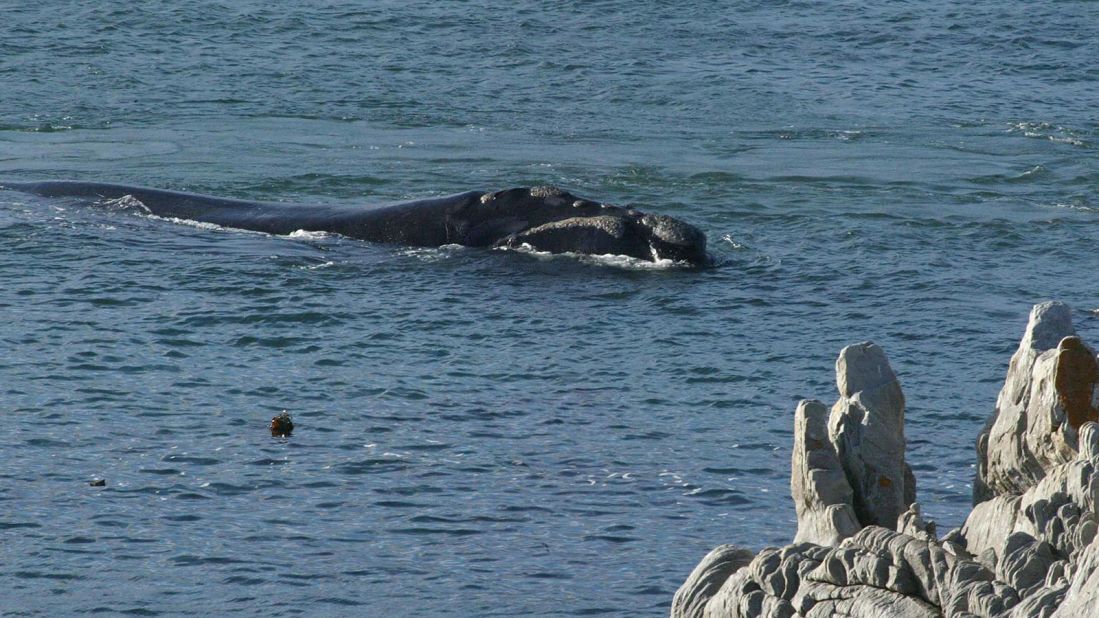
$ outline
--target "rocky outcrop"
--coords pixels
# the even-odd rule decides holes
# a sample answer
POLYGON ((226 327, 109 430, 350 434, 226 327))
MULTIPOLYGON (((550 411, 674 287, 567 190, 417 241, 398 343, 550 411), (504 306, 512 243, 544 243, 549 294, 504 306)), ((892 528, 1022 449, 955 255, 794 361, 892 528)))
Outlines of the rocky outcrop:
POLYGON ((893 525, 904 509, 915 500, 915 480, 904 459, 904 398, 898 381, 882 349, 873 343, 861 343, 843 348, 836 362, 837 388, 840 396, 830 411, 820 401, 808 400, 800 402, 795 413, 794 447, 792 458, 791 488, 799 523, 795 543, 807 542, 833 546, 868 525, 893 525))
POLYGON ((795 543, 807 542, 822 545, 834 545, 857 532, 861 527, 855 514, 853 504, 853 491, 829 437, 828 430, 828 409, 822 402, 805 400, 799 403, 795 414, 791 482, 791 490, 797 514, 798 526, 795 543))
POLYGON ((673 599, 671 612, 673 616, 701 616, 708 602, 731 575, 750 563, 756 555, 752 551, 731 545, 721 545, 707 554, 680 588, 673 599))
POLYGON ((1099 617, 1099 425, 1097 421, 1099 366, 1094 352, 1074 334, 1069 307, 1055 302, 1036 306, 1011 364, 993 416, 982 431, 978 445, 978 481, 975 485, 975 506, 962 528, 938 538, 934 523, 925 521, 915 500, 915 480, 904 460, 904 397, 882 349, 868 342, 843 349, 835 367, 840 398, 830 411, 818 401, 802 401, 795 412, 791 489, 799 521, 794 543, 781 548, 767 548, 752 557, 742 549, 724 546, 710 553, 676 594, 672 618, 877 616, 926 617, 1099 617))
POLYGON ((854 492, 853 505, 856 516, 862 525, 894 526, 899 516, 915 499, 915 479, 905 462, 904 413, 904 397, 899 383, 882 349, 873 343, 863 343, 843 348, 836 363, 836 379, 840 397, 832 408, 828 423, 829 437, 854 492))
POLYGON ((1070 309, 1064 303, 1046 302, 1035 306, 1020 345, 1011 360, 1005 383, 998 397, 994 414, 978 438, 978 474, 974 484, 974 504, 1002 495, 1021 494, 1038 483, 1052 467, 1071 461, 1076 456, 1077 430, 1086 422, 1099 420, 1095 399, 1099 373, 1095 353, 1078 338, 1072 325, 1070 309))
POLYGON ((1099 607, 1099 543, 1093 542, 1078 556, 1075 566, 1075 572, 1069 576, 1070 580, 1068 588, 1062 601, 1056 611, 1052 614, 1052 618, 1069 618, 1095 616, 1099 607))

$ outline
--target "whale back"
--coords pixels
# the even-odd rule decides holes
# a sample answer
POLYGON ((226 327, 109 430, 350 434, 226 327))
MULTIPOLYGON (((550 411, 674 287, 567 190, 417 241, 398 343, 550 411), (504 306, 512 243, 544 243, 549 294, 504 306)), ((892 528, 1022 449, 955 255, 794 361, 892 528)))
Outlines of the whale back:
POLYGON ((288 234, 299 230, 331 232, 362 240, 422 246, 440 245, 451 242, 445 225, 447 213, 481 196, 483 192, 473 191, 456 195, 378 207, 362 207, 265 202, 225 198, 193 193, 107 183, 67 181, 50 181, 33 183, 18 183, 4 182, 0 186, 46 197, 70 197, 100 201, 118 200, 127 197, 135 199, 145 211, 153 215, 275 234, 288 234))

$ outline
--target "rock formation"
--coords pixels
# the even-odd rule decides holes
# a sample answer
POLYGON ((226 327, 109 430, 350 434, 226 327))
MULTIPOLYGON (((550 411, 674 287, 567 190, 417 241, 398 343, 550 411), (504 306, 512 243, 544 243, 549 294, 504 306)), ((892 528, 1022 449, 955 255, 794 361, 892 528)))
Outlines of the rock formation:
POLYGON ((974 503, 982 502, 995 496, 1022 493, 1042 479, 1050 468, 1075 459, 1077 431, 1084 422, 1099 420, 1093 395, 1099 376, 1095 355, 1076 335, 1071 322, 1071 310, 1063 303, 1049 302, 1034 306, 1025 334, 1011 360, 1005 383, 998 397, 995 412, 978 439, 978 475, 974 485, 974 503))
POLYGON ((817 401, 801 401, 795 413, 794 446, 792 461, 791 493, 794 498, 798 521, 798 529, 794 542, 807 542, 823 545, 834 545, 858 531, 860 527, 853 506, 853 491, 828 435, 828 407, 817 401))
POLYGON ((672 618, 877 616, 936 617, 1099 618, 1099 406, 1099 363, 1094 352, 1074 334, 1069 307, 1058 303, 1035 305, 991 417, 978 438, 978 475, 974 491, 974 507, 963 527, 938 538, 934 523, 925 521, 915 500, 915 480, 904 459, 904 397, 882 349, 868 342, 843 349, 835 366, 840 398, 830 411, 818 401, 801 401, 795 413, 791 490, 798 518, 798 529, 793 543, 782 548, 766 548, 757 554, 725 544, 708 554, 678 591, 671 609, 672 618))
POLYGON ((904 399, 900 385, 881 348, 871 343, 863 343, 843 348, 836 363, 836 378, 840 397, 832 408, 828 423, 829 437, 854 492, 854 509, 861 525, 894 525, 898 517, 915 498, 915 480, 904 459, 905 446, 904 429, 904 399))

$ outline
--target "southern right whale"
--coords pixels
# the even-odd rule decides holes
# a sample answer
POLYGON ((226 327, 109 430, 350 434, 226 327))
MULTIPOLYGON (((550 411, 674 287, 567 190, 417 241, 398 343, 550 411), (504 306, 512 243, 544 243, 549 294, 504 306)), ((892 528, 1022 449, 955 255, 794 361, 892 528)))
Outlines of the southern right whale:
POLYGON ((298 230, 331 232, 366 241, 428 247, 456 244, 473 247, 517 248, 526 246, 538 251, 595 255, 622 255, 648 261, 671 260, 694 266, 709 264, 705 236, 698 228, 673 217, 651 214, 580 198, 561 189, 548 186, 510 189, 492 192, 475 191, 372 208, 329 205, 302 205, 229 199, 197 194, 106 183, 71 181, 0 182, 0 187, 47 197, 73 197, 94 200, 111 200, 131 196, 154 215, 277 234, 287 234, 298 230))

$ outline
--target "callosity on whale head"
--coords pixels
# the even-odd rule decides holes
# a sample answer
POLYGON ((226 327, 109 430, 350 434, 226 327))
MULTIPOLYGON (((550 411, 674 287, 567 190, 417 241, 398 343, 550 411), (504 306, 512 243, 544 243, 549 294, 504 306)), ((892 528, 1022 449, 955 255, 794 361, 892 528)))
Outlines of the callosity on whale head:
POLYGON ((462 244, 517 248, 525 245, 535 249, 555 253, 568 252, 593 255, 623 255, 650 261, 669 259, 701 267, 709 262, 705 236, 698 228, 670 216, 645 214, 632 209, 603 204, 580 198, 555 187, 532 187, 507 190, 484 194, 481 198, 452 214, 450 225, 461 233, 462 244))
POLYGON ((640 223, 648 229, 650 245, 655 256, 659 259, 669 259, 677 261, 684 261, 694 265, 704 265, 710 260, 706 250, 706 237, 698 228, 672 217, 661 215, 643 215, 640 223))

